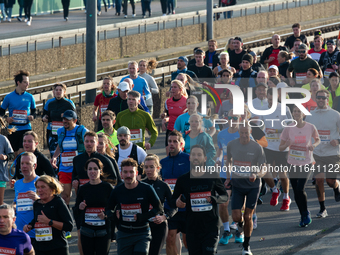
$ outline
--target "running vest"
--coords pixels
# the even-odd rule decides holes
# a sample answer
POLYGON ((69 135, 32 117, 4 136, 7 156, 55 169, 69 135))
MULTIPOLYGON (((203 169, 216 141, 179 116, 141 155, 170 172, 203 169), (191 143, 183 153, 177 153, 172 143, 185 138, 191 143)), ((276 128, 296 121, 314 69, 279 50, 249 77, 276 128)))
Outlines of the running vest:
POLYGON ((332 57, 330 57, 328 52, 327 50, 323 59, 323 69, 325 70, 328 66, 329 64, 333 65, 332 64, 339 64, 337 63, 336 63, 338 54, 339 54, 339 52, 337 49, 335 53, 334 53, 332 57))
MULTIPOLYGON (((82 125, 79 125, 76 130, 75 135, 75 136, 77 143, 77 150, 80 154, 81 153, 85 152, 84 139, 83 141, 82 133, 84 128, 86 128, 82 125)), ((60 150, 60 153, 64 152, 63 147, 63 142, 66 136, 66 130, 63 126, 63 128, 59 136, 58 137, 58 142, 60 150)))
MULTIPOLYGON (((130 155, 128 157, 133 159, 138 163, 137 146, 136 144, 132 143, 132 147, 130 155)), ((117 148, 117 150, 115 154, 115 160, 116 158, 118 162, 119 156, 119 148, 117 148)), ((141 175, 143 171, 139 164, 138 165, 138 174, 141 175)))

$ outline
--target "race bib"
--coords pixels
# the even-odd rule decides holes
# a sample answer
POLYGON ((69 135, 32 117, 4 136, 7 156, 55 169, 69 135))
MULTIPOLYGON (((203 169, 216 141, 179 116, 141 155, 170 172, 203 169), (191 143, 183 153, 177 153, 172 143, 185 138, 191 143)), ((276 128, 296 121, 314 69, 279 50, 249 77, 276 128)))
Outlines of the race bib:
POLYGON ((29 211, 33 210, 33 200, 29 198, 28 193, 26 192, 24 193, 20 193, 18 194, 17 203, 17 211, 20 212, 25 211, 29 211))
POLYGON ((132 129, 130 130, 131 136, 131 137, 130 141, 134 143, 139 143, 143 142, 143 136, 142 129, 132 129))
POLYGON ((26 124, 28 122, 27 119, 27 111, 25 110, 13 110, 13 115, 12 113, 13 120, 13 124, 26 124))
POLYGON ((169 185, 172 192, 173 194, 175 186, 177 179, 165 179, 164 181, 169 185))
POLYGON ((306 154, 307 148, 305 147, 293 145, 291 145, 290 148, 289 157, 295 160, 304 161, 306 158, 306 154))
POLYGON ((250 177, 251 171, 251 162, 247 162, 239 161, 234 160, 233 165, 232 172, 238 176, 243 177, 250 177))
POLYGON ((101 115, 105 110, 106 112, 108 105, 101 105, 100 111, 101 115))
POLYGON ((280 134, 279 133, 272 133, 268 134, 268 131, 273 131, 275 132, 275 129, 272 129, 266 128, 266 138, 268 142, 278 142, 280 137, 280 134))
POLYGON ((142 213, 141 207, 142 206, 138 203, 134 204, 121 204, 122 217, 123 221, 131 222, 135 222, 134 215, 136 215, 138 213, 142 213))
POLYGON ((324 72, 324 77, 328 79, 330 74, 333 72, 335 72, 335 70, 331 68, 326 68, 326 70, 324 72))
POLYGON ((89 182, 89 179, 79 179, 79 186, 83 186, 85 184, 89 182))
POLYGON ((62 127, 63 127, 63 122, 53 121, 52 122, 52 133, 53 135, 57 135, 57 130, 62 127))
POLYGON ((0 248, 0 255, 16 255, 16 249, 1 247, 0 248))
POLYGON ((85 213, 85 223, 92 226, 101 226, 105 225, 105 220, 100 219, 98 215, 100 213, 106 209, 103 207, 101 208, 86 208, 85 213))
POLYGON ((63 152, 61 156, 61 159, 63 166, 73 166, 73 158, 78 155, 77 151, 72 151, 74 152, 63 152))
POLYGON ((302 84, 304 79, 307 77, 307 73, 296 73, 295 78, 296 76, 296 83, 298 84, 302 84))
POLYGON ((330 141, 330 130, 318 130, 320 139, 322 144, 326 144, 330 143, 331 139, 330 141))
POLYGON ((212 210, 212 204, 208 202, 206 198, 211 196, 211 192, 209 191, 205 192, 200 192, 190 193, 190 196, 191 208, 193 212, 199 212, 208 211, 212 210))
POLYGON ((52 234, 52 227, 47 225, 48 224, 36 223, 35 224, 35 229, 36 237, 36 241, 51 241, 53 239, 52 234))

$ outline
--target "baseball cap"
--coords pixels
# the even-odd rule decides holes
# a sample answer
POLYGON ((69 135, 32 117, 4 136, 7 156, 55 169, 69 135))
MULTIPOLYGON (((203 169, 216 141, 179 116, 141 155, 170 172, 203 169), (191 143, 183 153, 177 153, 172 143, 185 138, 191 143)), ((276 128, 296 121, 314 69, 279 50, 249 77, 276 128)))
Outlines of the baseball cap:
POLYGON ((130 87, 128 83, 126 82, 121 82, 120 84, 119 82, 118 89, 120 89, 121 91, 125 91, 130 90, 130 87))
POLYGON ((123 134, 130 135, 131 134, 129 128, 125 127, 127 126, 123 126, 119 128, 118 127, 117 134, 118 135, 123 134))
POLYGON ((254 51, 250 51, 249 53, 253 58, 256 57, 256 53, 254 51))
POLYGON ((235 37, 234 40, 237 40, 241 42, 242 44, 243 42, 242 38, 238 37, 235 37))
POLYGON ((271 65, 268 69, 268 70, 271 69, 276 69, 274 70, 279 71, 278 67, 275 65, 271 65))
POLYGON ((188 60, 185 56, 181 56, 177 59, 179 60, 183 60, 186 66, 187 64, 188 66, 188 60))
POLYGON ((69 120, 76 119, 77 119, 77 115, 74 111, 70 110, 66 110, 63 114, 63 118, 65 118, 69 120))
POLYGON ((259 82, 256 86, 256 88, 261 86, 265 86, 263 87, 268 88, 268 85, 265 83, 260 82, 260 84, 259 82))
POLYGON ((334 40, 330 40, 332 39, 328 40, 327 39, 327 44, 330 44, 335 45, 335 44, 334 40))
POLYGON ((277 84, 276 87, 278 89, 285 88, 289 86, 284 82, 281 82, 277 84))

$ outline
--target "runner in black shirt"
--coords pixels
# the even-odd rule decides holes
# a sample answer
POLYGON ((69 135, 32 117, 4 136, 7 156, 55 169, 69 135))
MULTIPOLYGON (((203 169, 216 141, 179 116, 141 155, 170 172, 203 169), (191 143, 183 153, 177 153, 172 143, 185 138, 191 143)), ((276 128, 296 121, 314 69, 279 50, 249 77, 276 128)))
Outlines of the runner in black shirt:
POLYGON ((63 189, 60 183, 55 178, 45 175, 37 180, 35 184, 40 199, 36 200, 33 205, 34 217, 30 223, 24 226, 23 231, 28 232, 34 228, 36 233, 36 242, 33 244, 36 254, 63 255, 69 255, 68 244, 65 237, 65 232, 72 231, 73 225, 72 217, 68 208, 63 199, 59 195, 63 189))
POLYGON ((124 184, 118 185, 111 193, 106 213, 110 217, 114 212, 117 217, 117 226, 118 230, 117 235, 117 242, 118 246, 117 251, 118 254, 147 254, 148 252, 151 235, 148 220, 158 214, 162 214, 163 210, 161 203, 153 187, 145 183, 137 181, 137 173, 138 163, 134 160, 129 158, 122 161, 121 166, 124 184), (153 207, 149 210, 150 205, 153 207))
POLYGON ((171 204, 180 208, 187 206, 186 210, 187 228, 187 242, 189 254, 210 254, 212 255, 216 253, 219 234, 219 217, 217 204, 225 203, 229 199, 225 188, 218 174, 214 175, 206 171, 205 163, 207 159, 205 149, 200 145, 195 145, 191 147, 190 159, 191 167, 191 171, 179 177, 176 184, 172 199, 171 204), (220 196, 215 195, 216 191, 220 196))
MULTIPOLYGON (((158 156, 154 154, 150 154, 145 158, 143 168, 144 170, 143 174, 145 174, 147 178, 142 181, 153 186, 163 206, 165 199, 171 201, 172 192, 168 184, 161 180, 159 173, 161 167, 158 156)), ((150 244, 149 255, 156 255, 160 254, 165 242, 166 237, 168 232, 168 226, 167 219, 172 217, 178 211, 175 209, 165 209, 165 213, 149 219, 150 223, 151 232, 152 240, 150 244)))
POLYGON ((101 180, 104 178, 102 174, 103 165, 99 159, 91 158, 86 162, 85 167, 89 180, 89 182, 80 187, 76 202, 74 209, 74 213, 76 217, 76 221, 81 223, 80 233, 82 248, 84 255, 91 255, 98 254, 103 255, 108 254, 110 249, 111 233, 110 221, 104 213, 110 194, 113 189, 113 185, 101 180))
POLYGON ((232 44, 234 49, 229 52, 229 59, 230 66, 235 68, 238 73, 241 68, 241 66, 243 55, 246 54, 246 51, 242 49, 243 44, 243 40, 239 37, 235 37, 232 44))
POLYGON ((289 48, 290 52, 293 52, 294 50, 294 43, 296 39, 300 39, 304 44, 308 45, 308 41, 306 36, 305 35, 301 35, 301 25, 298 23, 294 23, 292 27, 293 31, 294 34, 287 38, 284 45, 285 47, 289 48))
POLYGON ((195 73, 198 78, 202 81, 204 81, 204 78, 215 78, 215 76, 213 72, 212 73, 212 69, 205 65, 204 64, 205 52, 201 49, 197 49, 194 54, 196 62, 195 65, 192 65, 188 66, 188 70, 189 70, 195 73))

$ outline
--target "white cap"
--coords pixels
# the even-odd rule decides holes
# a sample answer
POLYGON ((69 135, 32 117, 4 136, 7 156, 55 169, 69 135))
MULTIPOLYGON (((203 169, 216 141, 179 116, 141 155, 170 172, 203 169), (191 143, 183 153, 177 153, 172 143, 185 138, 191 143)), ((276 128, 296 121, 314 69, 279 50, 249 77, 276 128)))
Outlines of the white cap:
POLYGON ((271 69, 276 69, 274 70, 279 71, 278 67, 275 65, 271 65, 268 69, 268 70, 271 69))
POLYGON ((277 84, 276 87, 278 89, 288 87, 288 86, 285 82, 281 82, 277 84))
POLYGON ((128 83, 126 82, 121 82, 120 84, 119 82, 118 89, 120 89, 121 91, 125 91, 129 90, 130 92, 130 87, 128 83))

